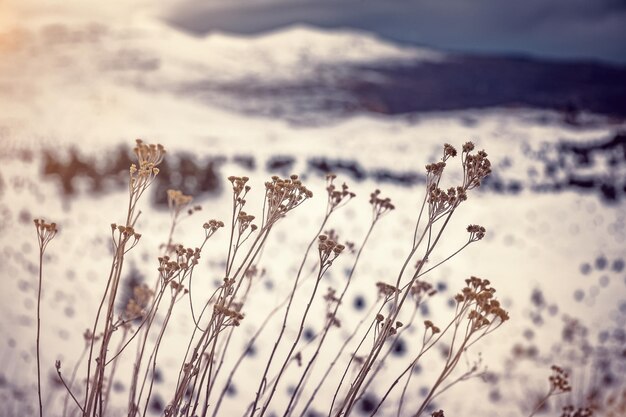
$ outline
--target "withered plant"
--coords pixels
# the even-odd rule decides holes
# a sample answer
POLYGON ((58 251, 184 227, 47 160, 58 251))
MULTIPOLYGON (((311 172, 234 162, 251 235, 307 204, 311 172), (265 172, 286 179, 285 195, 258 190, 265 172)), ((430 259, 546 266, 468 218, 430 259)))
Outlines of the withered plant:
MULTIPOLYGON (((63 401, 63 416, 102 417, 114 414, 111 389, 121 361, 134 346, 125 414, 129 417, 148 416, 160 354, 175 306, 188 304, 189 316, 193 324, 179 368, 171 373, 177 377, 162 414, 169 417, 234 415, 223 410, 224 396, 239 376, 255 386, 254 395, 241 403, 243 416, 265 416, 278 411, 285 417, 307 415, 313 406, 325 406, 329 416, 349 416, 358 402, 379 382, 388 357, 402 336, 422 331, 417 343, 420 349, 411 353, 409 361, 389 386, 372 413, 423 415, 434 399, 458 383, 481 374, 478 363, 466 372, 453 377, 457 364, 479 340, 497 330, 509 317, 496 298, 489 280, 471 277, 456 298, 453 317, 439 327, 429 320, 418 326, 420 307, 437 293, 426 275, 486 235, 484 226, 468 225, 467 237, 453 253, 430 265, 454 215, 492 170, 485 151, 474 152, 474 144, 468 141, 461 151, 462 180, 453 187, 444 188, 441 181, 448 162, 458 154, 453 146, 445 144, 441 160, 426 166, 426 187, 406 257, 385 267, 398 272, 394 280, 373 282, 378 298, 337 347, 327 343, 330 334, 343 326, 342 310, 349 288, 358 276, 358 267, 379 222, 397 207, 377 189, 369 195, 372 218, 359 244, 343 243, 331 227, 334 214, 357 197, 345 183, 338 187, 333 174, 326 176, 326 207, 316 231, 311 234, 294 276, 285 278, 291 291, 259 321, 251 338, 237 329, 246 317, 247 300, 255 294, 251 289, 264 270, 261 254, 275 228, 283 218, 314 196, 296 174, 284 179, 274 175, 265 185, 261 216, 248 213, 247 197, 251 189, 249 177, 228 176, 231 187, 230 221, 208 220, 203 226, 204 236, 196 248, 175 243, 175 233, 180 220, 201 210, 192 204, 193 198, 173 189, 166 193, 171 218, 169 232, 156 263, 154 283, 135 284, 122 312, 115 314, 126 254, 139 244, 141 236, 135 228, 140 213, 138 203, 157 176, 165 151, 161 145, 149 145, 138 139, 134 152, 138 161, 131 166, 129 176, 129 199, 124 223, 111 225, 112 262, 92 327, 84 333, 85 347, 66 384, 61 372, 61 362, 56 363, 57 374, 68 392, 63 401), (192 300, 194 274, 200 274, 202 252, 207 242, 220 228, 228 232, 228 244, 220 284, 198 304, 192 300), (415 403, 411 381, 415 367, 445 337, 447 349, 443 365, 425 398, 415 403), (274 336, 267 336, 271 342, 259 376, 244 375, 240 372, 248 351, 278 315, 280 326, 274 336), (323 290, 327 271, 347 253, 354 257, 342 287, 323 290), (322 329, 306 342, 302 337, 307 325, 317 319, 322 329), (286 398, 277 399, 288 374, 296 381, 286 398), (311 314, 311 307, 318 301, 326 307, 322 322, 311 314), (333 394, 324 398, 319 394, 322 386, 334 386, 333 394), (242 353, 233 353, 232 345, 235 340, 244 341, 242 353), (392 396, 398 400, 393 412, 384 403, 392 396), (80 365, 86 358, 86 376, 77 378, 80 365), (313 284, 306 295, 301 291, 309 277, 313 284), (295 303, 305 307, 296 314, 295 303), (308 262, 315 252, 315 262, 308 262)), ((56 233, 56 225, 37 220, 36 224, 40 243, 40 299, 44 248, 56 233)), ((41 390, 38 354, 38 389, 42 416, 41 390)), ((442 409, 431 415, 443 416, 442 409)))

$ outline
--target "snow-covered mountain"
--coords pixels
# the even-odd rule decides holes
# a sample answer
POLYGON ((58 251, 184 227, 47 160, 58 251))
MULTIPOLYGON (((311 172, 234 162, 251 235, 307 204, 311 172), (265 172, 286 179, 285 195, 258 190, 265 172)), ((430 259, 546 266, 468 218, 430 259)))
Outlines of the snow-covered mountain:
POLYGON ((180 31, 161 22, 145 19, 130 26, 96 23, 47 23, 20 27, 2 35, 1 44, 6 58, 0 64, 1 99, 7 102, 16 101, 33 105, 49 93, 61 100, 80 102, 82 107, 109 95, 111 91, 121 87, 133 94, 177 96, 181 102, 199 102, 209 106, 250 115, 284 119, 301 124, 326 122, 361 113, 404 114, 433 111, 497 107, 525 107, 563 111, 573 120, 581 110, 623 118, 626 114, 626 68, 589 63, 539 61, 526 58, 445 54, 429 49, 395 44, 368 33, 349 30, 331 30, 298 25, 255 36, 211 33, 200 38, 180 31))

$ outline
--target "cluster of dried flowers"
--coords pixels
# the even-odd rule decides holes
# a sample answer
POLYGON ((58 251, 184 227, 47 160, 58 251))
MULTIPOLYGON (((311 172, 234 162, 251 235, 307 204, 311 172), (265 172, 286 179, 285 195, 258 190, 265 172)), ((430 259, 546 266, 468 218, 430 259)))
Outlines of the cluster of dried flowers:
MULTIPOLYGON (((157 262, 154 286, 143 283, 135 287, 123 313, 116 317, 115 308, 124 258, 138 243, 141 236, 135 229, 138 201, 159 173, 158 166, 165 154, 163 147, 138 141, 134 151, 138 162, 130 167, 128 211, 124 225, 112 224, 112 246, 114 250, 110 274, 92 327, 85 335, 87 359, 83 386, 78 387, 74 375, 68 384, 61 375, 61 362, 57 363, 58 376, 67 390, 66 407, 68 397, 82 417, 104 417, 110 409, 111 387, 120 357, 129 356, 127 346, 136 345, 129 385, 127 417, 145 416, 152 397, 160 348, 174 308, 182 298, 187 298, 194 326, 176 380, 176 385, 163 411, 165 416, 223 416, 221 409, 225 396, 245 358, 245 351, 234 364, 224 359, 232 356, 232 339, 247 338, 246 350, 251 347, 275 315, 281 313, 280 330, 276 333, 254 396, 240 412, 250 417, 267 415, 278 407, 282 407, 283 416, 304 415, 313 406, 323 405, 331 416, 348 416, 370 391, 383 369, 387 358, 407 329, 421 332, 421 343, 372 411, 373 415, 389 405, 389 396, 397 396, 396 414, 401 416, 416 365, 437 344, 447 340, 447 351, 443 366, 427 395, 411 407, 411 415, 422 416, 436 397, 456 383, 478 373, 478 366, 446 385, 460 360, 474 344, 497 329, 510 318, 496 298, 489 280, 471 277, 457 296, 454 316, 446 323, 436 325, 430 319, 417 326, 419 307, 438 292, 423 277, 433 269, 448 261, 467 246, 484 238, 486 228, 473 224, 468 226, 469 240, 453 253, 426 270, 455 212, 492 171, 485 151, 474 152, 474 143, 466 142, 461 151, 462 183, 445 189, 440 185, 449 160, 457 156, 456 148, 444 144, 441 160, 426 166, 427 181, 424 198, 417 217, 413 239, 405 258, 388 269, 398 267, 397 276, 376 283, 377 301, 333 354, 322 357, 320 353, 333 329, 341 328, 340 310, 364 249, 376 224, 397 207, 377 189, 369 197, 373 218, 360 245, 340 243, 334 231, 322 233, 333 214, 354 199, 355 195, 345 183, 338 187, 332 174, 326 178, 327 208, 318 231, 312 235, 288 295, 266 318, 250 338, 237 329, 245 318, 246 305, 254 279, 259 273, 260 253, 278 222, 314 195, 295 174, 285 179, 275 176, 265 183, 263 209, 260 220, 246 210, 249 177, 228 177, 232 187, 232 217, 228 223, 212 219, 203 224, 204 238, 197 248, 173 243, 173 236, 182 214, 192 215, 201 208, 191 205, 193 198, 175 190, 167 190, 171 219, 170 235, 157 262), (222 228, 229 232, 229 244, 221 284, 203 300, 202 307, 194 306, 191 286, 206 241, 222 228), (323 298, 326 303, 324 328, 304 345, 302 339, 304 328, 311 320, 309 308, 318 296, 318 288, 326 273, 340 256, 348 251, 355 257, 342 289, 329 288, 323 298), (303 274, 310 252, 317 247, 317 273, 307 295, 300 292, 305 278, 303 274), (298 380, 284 404, 274 400, 287 372, 298 380), (318 395, 322 386, 332 386, 333 395, 323 402, 318 395), (321 380, 313 380, 313 365, 324 367, 321 380), (295 313, 292 308, 294 302, 306 305, 304 311, 295 313), (314 353, 304 351, 310 344, 314 353)), ((56 233, 56 224, 35 220, 42 252, 56 233)), ((559 368, 553 370, 551 394, 570 389, 566 374, 559 368)), ((443 410, 432 412, 432 416, 443 417, 443 410)), ((388 407, 383 414, 393 413, 388 407)))

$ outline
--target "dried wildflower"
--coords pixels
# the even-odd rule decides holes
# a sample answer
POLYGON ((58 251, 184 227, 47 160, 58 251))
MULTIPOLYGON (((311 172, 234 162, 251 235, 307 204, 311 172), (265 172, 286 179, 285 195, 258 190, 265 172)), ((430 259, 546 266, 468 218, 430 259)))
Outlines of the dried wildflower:
MULTIPOLYGON (((176 220, 180 214, 192 201, 194 197, 187 195, 183 194, 182 191, 170 189, 167 192, 168 207, 169 207, 172 218, 176 220)), ((188 212, 190 214, 200 209, 198 205, 188 212)))
POLYGON ((145 283, 141 283, 143 284, 138 285, 133 288, 133 295, 129 300, 126 306, 125 311, 126 317, 133 319, 143 317, 145 314, 145 310, 148 306, 154 294, 154 293, 145 283))
POLYGON ((173 280, 169 282, 169 284, 173 292, 173 294, 177 294, 181 292, 182 292, 185 294, 189 293, 188 292, 188 290, 180 283, 173 280))
POLYGON ((146 144, 141 139, 137 139, 134 152, 137 157, 138 165, 132 164, 130 168, 130 188, 131 196, 138 198, 141 194, 151 183, 159 172, 157 166, 161 163, 166 152, 162 145, 146 144))
POLYGON ((589 407, 580 408, 576 408, 572 405, 568 405, 563 407, 561 417, 592 417, 594 414, 593 409, 589 407))
POLYGON ((152 165, 150 166, 155 167, 161 163, 163 159, 166 152, 163 146, 159 144, 156 145, 152 144, 148 144, 144 143, 141 139, 136 139, 136 146, 133 151, 137 157, 140 167, 147 165, 152 165))
POLYGON ((376 221, 385 214, 395 209, 395 206, 391 202, 390 198, 380 198, 380 190, 376 189, 375 191, 370 194, 370 198, 369 202, 372 206, 373 216, 374 221, 376 221))
POLYGON ((409 290, 411 295, 413 296, 418 304, 422 301, 425 296, 431 297, 437 293, 437 292, 430 283, 424 282, 426 281, 421 281, 416 279, 414 283, 409 290))
POLYGON ((462 150, 465 154, 466 153, 473 151, 475 146, 474 146, 473 142, 469 141, 463 145, 462 150))
POLYGON ((215 220, 214 218, 203 224, 203 229, 205 230, 205 234, 206 238, 208 238, 214 234, 217 230, 218 229, 224 227, 224 223, 221 221, 215 220))
POLYGON ((398 292, 399 292, 398 288, 392 285, 382 282, 381 283, 380 281, 376 283, 376 287, 377 287, 379 295, 386 297, 389 297, 396 294, 398 292))
POLYGON ((340 300, 336 295, 336 290, 330 287, 328 287, 327 292, 324 296, 324 300, 330 303, 336 303, 340 302, 340 300))
POLYGON ((498 326, 509 319, 508 312, 503 309, 498 300, 494 299, 493 297, 496 290, 490 286, 490 281, 472 276, 465 280, 467 286, 463 288, 461 292, 455 296, 456 302, 460 305, 462 304, 469 308, 471 306, 469 311, 468 318, 470 320, 473 332, 493 324, 498 326))
POLYGON ((327 210, 329 213, 342 206, 348 203, 351 199, 355 197, 355 193, 349 191, 349 187, 344 182, 342 185, 340 190, 335 186, 334 181, 337 175, 331 174, 326 175, 327 185, 326 189, 328 196, 328 208, 327 210))
POLYGON ((255 265, 252 265, 244 272, 244 276, 249 279, 253 278, 257 276, 261 277, 265 275, 265 271, 266 272, 264 268, 260 269, 255 265))
POLYGON ((301 352, 297 352, 292 359, 293 360, 297 362, 298 367, 301 367, 302 365, 302 356, 301 352))
POLYGON ((236 221, 238 225, 238 230, 240 235, 243 234, 250 226, 250 230, 253 231, 257 229, 256 225, 252 224, 252 222, 255 218, 255 216, 247 214, 245 211, 240 211, 237 216, 236 221))
POLYGON ((444 169, 446 166, 446 162, 437 162, 435 163, 427 164, 425 168, 426 168, 427 176, 429 179, 427 182, 429 185, 439 179, 443 173, 444 169))
POLYGON ((226 317, 226 319, 224 322, 224 326, 239 326, 241 321, 245 317, 240 312, 235 309, 226 307, 220 304, 216 304, 214 307, 214 312, 222 315, 226 317))
POLYGON ((483 239, 486 233, 486 229, 484 227, 477 225, 469 225, 467 228, 468 233, 470 233, 469 241, 474 242, 483 239))
POLYGON ((440 328, 436 326, 429 320, 425 320, 424 323, 426 330, 431 330, 432 334, 436 334, 441 332, 440 328))
POLYGON ((34 219, 34 223, 36 228, 40 250, 44 251, 48 243, 57 235, 58 231, 57 224, 53 222, 48 224, 44 219, 34 219))
POLYGON ((312 192, 305 187, 299 179, 297 175, 291 175, 289 179, 282 179, 277 176, 273 176, 271 181, 265 183, 266 193, 265 192, 266 204, 266 220, 268 224, 272 224, 282 217, 288 212, 301 204, 307 199, 313 196, 312 192))
POLYGON ((91 329, 87 328, 83 334, 83 338, 86 343, 91 343, 92 341, 96 341, 100 339, 100 336, 96 336, 94 337, 91 329))
POLYGON ((235 176, 229 176, 228 179, 231 183, 233 188, 233 196, 235 203, 241 206, 245 205, 245 198, 251 187, 247 185, 248 180, 249 182, 249 177, 245 176, 241 177, 235 176))
POLYGON ((450 157, 454 157, 458 154, 457 153, 456 149, 451 145, 447 143, 445 143, 443 147, 443 159, 444 161, 450 157))
POLYGON ((318 249, 320 260, 321 265, 325 267, 330 266, 335 259, 342 253, 346 246, 337 243, 333 240, 328 238, 328 236, 324 235, 320 235, 318 238, 318 249))
POLYGON ((487 177, 491 172, 491 164, 487 156, 487 154, 483 149, 475 154, 469 154, 474 147, 469 141, 470 146, 464 146, 463 157, 463 164, 464 178, 463 187, 466 191, 480 186, 483 179, 487 177), (472 149, 466 151, 465 149, 472 149))
POLYGON ((434 184, 432 184, 429 189, 427 199, 430 211, 432 217, 436 217, 448 212, 452 209, 456 208, 459 204, 467 199, 467 195, 463 187, 450 187, 446 192, 434 184))
POLYGON ((327 318, 329 322, 330 325, 339 328, 341 327, 341 323, 339 319, 331 312, 328 312, 327 314, 327 318))
POLYGON ((556 365, 551 365, 552 374, 549 378, 550 385, 552 393, 562 393, 571 391, 571 386, 569 383, 568 374, 560 367, 556 365))

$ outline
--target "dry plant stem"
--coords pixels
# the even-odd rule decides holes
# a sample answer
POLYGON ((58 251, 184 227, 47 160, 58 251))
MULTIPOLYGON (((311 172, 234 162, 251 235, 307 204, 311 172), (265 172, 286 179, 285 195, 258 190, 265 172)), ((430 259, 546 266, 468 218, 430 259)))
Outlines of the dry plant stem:
POLYGON ((60 381, 61 381, 65 388, 76 404, 79 409, 84 412, 84 411, 80 404, 76 398, 73 394, 61 375, 59 362, 57 362, 57 368, 56 366, 58 376, 60 381))
POLYGON ((250 417, 253 417, 257 409, 257 405, 260 397, 263 391, 264 384, 266 383, 267 375, 275 354, 285 331, 288 317, 294 296, 298 285, 299 279, 310 251, 313 246, 317 241, 325 226, 332 213, 332 211, 326 214, 317 232, 308 245, 303 258, 301 262, 295 279, 294 286, 291 292, 285 313, 283 317, 282 327, 276 340, 272 351, 268 360, 258 388, 256 394, 255 400, 254 400, 250 417))
MULTIPOLYGON (((300 415, 306 415, 306 411, 308 410, 315 398, 319 390, 324 384, 330 373, 338 361, 347 346, 358 332, 365 321, 367 317, 369 317, 375 308, 377 303, 373 303, 367 313, 361 319, 350 335, 344 341, 341 347, 333 359, 328 366, 321 380, 316 386, 314 390, 302 411, 301 411, 300 415)), ((295 407, 292 408, 292 412, 295 407)))
POLYGON ((528 417, 533 417, 545 404, 549 398, 552 394, 552 389, 535 407, 529 415, 528 417))
MULTIPOLYGON (((150 365, 146 368, 142 382, 139 397, 135 400, 138 378, 141 363, 145 350, 147 340, 159 306, 166 290, 176 278, 171 278, 166 282, 163 277, 159 277, 158 282, 164 281, 160 285, 160 289, 157 296, 154 300, 149 315, 148 323, 145 329, 143 340, 138 351, 133 370, 133 375, 131 389, 131 394, 129 397, 129 416, 136 414, 147 378, 150 371, 150 365)), ((148 360, 153 360, 152 373, 153 379, 156 366, 156 361, 160 344, 171 315, 172 309, 178 294, 177 290, 170 288, 172 294, 169 307, 154 348, 148 360)), ((182 289, 183 281, 188 277, 192 280, 194 269, 194 264, 187 271, 178 273, 178 284, 182 289)), ((207 235, 197 251, 201 252, 211 235, 207 235)), ((150 392, 146 401, 146 408, 149 401, 152 387, 151 382, 150 392)))
POLYGON ((279 382, 286 369, 287 365, 291 359, 291 355, 293 354, 304 330, 304 325, 311 306, 318 288, 320 282, 324 274, 328 268, 325 268, 321 265, 313 290, 308 302, 301 320, 299 329, 295 339, 282 365, 270 392, 269 396, 266 401, 261 411, 260 416, 263 416, 269 405, 277 388, 279 382))
MULTIPOLYGON (((300 351, 302 353, 310 346, 312 345, 319 336, 320 335, 315 335, 314 338, 309 341, 305 343, 300 351)), ((295 356, 291 358, 291 359, 287 364, 286 368, 284 369, 288 370, 292 363, 296 362, 296 360, 295 356)), ((272 385, 276 382, 278 375, 277 373, 268 383, 268 386, 272 385)), ((244 415, 249 413, 252 409, 253 403, 251 402, 245 412, 244 415)))
POLYGON ((87 388, 85 395, 84 417, 103 415, 103 399, 102 395, 108 348, 114 330, 113 317, 116 297, 121 275, 125 254, 137 244, 140 236, 134 232, 134 226, 141 212, 135 214, 138 201, 154 180, 159 171, 156 167, 162 160, 165 152, 161 145, 146 145, 141 140, 137 140, 137 145, 134 151, 138 160, 139 168, 135 164, 131 164, 129 182, 129 199, 125 226, 112 225, 113 242, 115 250, 111 269, 104 294, 97 313, 92 334, 93 335, 88 362, 87 388), (96 368, 91 381, 91 363, 95 338, 98 333, 97 328, 102 308, 108 299, 107 308, 99 353, 96 362, 96 368), (135 240, 131 245, 127 250, 126 245, 132 236, 135 240), (116 228, 118 232, 118 240, 114 239, 116 228))
POLYGON ((37 327, 36 348, 37 370, 38 397, 39 405, 39 413, 40 417, 44 416, 43 415, 43 409, 41 391, 41 376, 40 353, 40 328, 41 318, 40 314, 41 296, 42 283, 43 269, 43 255, 44 253, 43 248, 40 248, 39 257, 39 277, 38 286, 37 309, 37 327))
POLYGON ((528 417, 533 417, 546 403, 551 396, 556 395, 555 393, 555 389, 551 388, 548 392, 535 407, 529 415, 528 417))
POLYGON ((451 362, 447 363, 439 377, 435 383, 432 387, 429 393, 418 410, 414 415, 414 417, 419 417, 430 403, 438 388, 443 382, 455 367, 465 350, 465 345, 467 341, 466 339, 461 346, 451 362))
MULTIPOLYGON (((133 373, 131 378, 128 405, 128 413, 129 417, 134 416, 138 410, 138 400, 135 400, 137 393, 139 373, 141 367, 141 363, 146 347, 150 329, 156 316, 157 311, 163 297, 166 286, 162 286, 157 294, 157 295, 153 301, 154 308, 152 308, 147 317, 147 324, 144 328, 143 338, 140 340, 134 365, 133 366, 133 373)), ((136 334, 140 331, 138 330, 136 334)))
POLYGON ((433 400, 445 392, 452 387, 460 382, 470 379, 470 378, 480 376, 485 374, 481 373, 474 376, 475 370, 469 370, 450 383, 433 395, 432 400, 433 400))
MULTIPOLYGON (((235 277, 240 276, 244 276, 258 258, 259 254, 263 249, 272 227, 272 223, 261 229, 266 233, 260 233, 256 240, 253 253, 252 248, 235 274, 235 277), (251 252, 252 256, 250 257, 251 252)), ((201 387, 207 371, 208 371, 209 380, 207 381, 205 399, 201 416, 205 417, 208 410, 210 394, 210 388, 214 382, 217 376, 217 370, 214 375, 212 371, 214 360, 209 361, 209 362, 202 379, 201 387)), ((223 315, 219 320, 217 329, 218 329, 214 339, 210 356, 212 360, 215 356, 215 350, 217 346, 217 337, 221 331, 223 323, 223 315)), ((226 305, 229 308, 233 302, 244 280, 240 279, 235 288, 226 305)), ((197 401, 194 407, 194 413, 197 406, 197 401)))
POLYGON ((442 332, 432 341, 433 334, 428 338, 425 332, 424 336, 422 346, 418 354, 414 359, 394 381, 384 395, 377 406, 372 415, 374 415, 401 379, 411 370, 412 370, 422 357, 425 354, 437 343, 441 340, 441 339, 448 331, 455 322, 463 316, 465 310, 457 311, 454 318, 442 332))
MULTIPOLYGON (((202 356, 209 345, 216 337, 221 328, 223 322, 214 312, 211 317, 205 331, 201 335, 195 346, 188 363, 183 365, 182 371, 179 375, 179 381, 175 393, 174 398, 166 410, 166 416, 177 415, 187 389, 192 384, 191 389, 193 394, 196 390, 196 386, 201 365, 202 356)), ((241 265, 234 274, 233 279, 237 278, 241 272, 245 273, 256 257, 260 249, 257 245, 262 247, 273 225, 269 225, 262 228, 244 258, 241 265)), ((229 307, 236 295, 237 290, 239 286, 233 291, 228 302, 226 300, 228 295, 224 293, 223 285, 218 292, 218 302, 221 307, 229 307)), ((194 409, 197 408, 199 400, 199 392, 194 405, 194 409)), ((210 299, 204 306, 203 314, 211 301, 210 299)), ((190 342, 191 344, 195 335, 195 329, 190 342)), ((207 372, 208 363, 203 373, 207 372)))
MULTIPOLYGON (((106 416, 107 407, 109 403, 111 389, 113 384, 113 381, 117 367, 119 361, 115 360, 114 361, 112 368, 109 375, 107 387, 105 397, 103 411, 103 416, 106 416)), ((129 328, 127 326, 123 326, 123 332, 122 337, 119 344, 118 351, 122 348, 127 336, 129 328)))
MULTIPOLYGON (((329 331, 333 324, 332 319, 330 319, 324 328, 317 347, 315 351, 302 374, 300 379, 293 392, 284 414, 284 417, 286 417, 291 414, 292 406, 295 408, 295 402, 301 387, 319 353, 329 331)), ((336 317, 337 312, 350 285, 353 276, 364 248, 378 220, 374 218, 363 240, 355 258, 353 265, 347 278, 346 283, 332 313, 331 318, 336 317)))
POLYGON ((403 388, 398 405, 397 413, 397 417, 400 417, 405 397, 407 389, 409 385, 411 378, 413 374, 413 370, 415 369, 415 365, 414 365, 410 367, 410 369, 409 374, 403 388))
MULTIPOLYGON (((470 370, 462 375, 458 378, 440 390, 432 396, 431 401, 440 395, 459 382, 469 379, 474 374, 474 370, 470 370)), ((410 371, 407 379, 404 385, 399 402, 397 414, 398 417, 400 416, 405 397, 413 372, 412 372, 416 365, 416 363, 413 363, 410 368, 410 371)))
MULTIPOLYGON (((147 314, 142 319, 137 329, 134 333, 109 360, 106 365, 108 365, 120 355, 136 337, 140 335, 142 329, 151 316, 158 308, 155 297, 152 302, 147 314)), ((177 217, 173 217, 167 241, 168 242, 164 247, 163 255, 166 255, 172 246, 174 232, 177 224, 177 217)), ((160 277, 157 277, 153 291, 154 295, 160 293, 160 277)), ((136 380, 131 382, 130 386, 136 385, 136 380)), ((150 331, 148 329, 144 331, 150 331)))
MULTIPOLYGON (((284 374, 288 363, 292 360, 292 356, 303 333, 306 320, 319 286, 321 280, 325 274, 332 265, 334 260, 344 247, 343 245, 336 245, 341 247, 335 253, 335 257, 331 259, 329 258, 330 254, 324 255, 320 249, 319 262, 319 270, 315 284, 308 301, 304 312, 301 318, 298 332, 289 351, 286 356, 273 384, 269 395, 262 408, 260 415, 262 417, 267 410, 276 391, 279 381, 284 374)), ((292 294, 295 294, 297 286, 294 286, 292 294)), ((327 236, 320 236, 319 239, 323 238, 327 240, 327 236)), ((301 269, 297 277, 299 278, 301 269)), ((287 316, 285 316, 285 324, 287 316)), ((254 414, 254 409, 251 413, 254 414)), ((328 212, 331 213, 332 209, 328 212)))
MULTIPOLYGON (((162 339, 170 319, 175 302, 177 294, 174 289, 165 318, 150 358, 148 359, 152 361, 151 373, 152 377, 151 377, 148 391, 143 412, 143 416, 147 416, 147 410, 151 396, 154 382, 154 377, 156 369, 157 358, 162 339)), ((147 368, 144 378, 137 402, 139 405, 143 391, 150 368, 147 368)))
POLYGON ((367 390, 378 374, 382 369, 388 356, 389 356, 395 347, 402 333, 409 329, 415 318, 417 314, 419 303, 416 303, 410 318, 409 322, 400 329, 392 342, 387 349, 385 353, 382 357, 377 363, 374 370, 371 374, 367 381, 364 385, 362 390, 362 394, 357 398, 357 402, 367 390))
MULTIPOLYGON (((115 274, 111 293, 109 297, 108 308, 102 340, 95 377, 95 388, 92 392, 93 401, 92 406, 93 416, 102 415, 103 402, 102 391, 104 384, 106 361, 106 357, 108 350, 108 346, 115 329, 112 325, 115 305, 115 300, 121 277, 121 273, 124 259, 122 253, 119 254, 120 259, 118 264, 119 266, 115 274), (96 405, 98 406, 100 412, 97 414, 96 405)), ((122 248, 117 250, 123 250, 123 246, 122 248)))
MULTIPOLYGON (((226 355, 235 330, 234 326, 230 328, 228 336, 222 346, 219 350, 219 355, 220 359, 219 364, 212 379, 211 383, 207 385, 207 389, 206 398, 210 397, 211 394, 223 365, 225 360, 226 355)), ((248 284, 241 299, 241 304, 244 306, 250 291, 252 284, 252 279, 248 277, 248 284)), ((260 256, 257 262, 258 263, 260 259, 260 256)))
POLYGON ((40 350, 41 307, 41 298, 43 274, 43 260, 45 251, 50 241, 56 236, 57 230, 56 223, 47 223, 42 219, 35 219, 34 222, 36 229, 39 247, 39 268, 38 281, 37 304, 37 318, 36 341, 37 380, 37 386, 39 409, 39 413, 40 417, 43 417, 43 403, 42 403, 40 350))
POLYGON ((104 375, 104 371, 106 364, 106 353, 108 349, 108 344, 113 331, 112 320, 114 311, 115 297, 117 293, 124 257, 126 251, 125 247, 126 241, 122 239, 122 234, 120 233, 116 243, 114 239, 116 249, 111 268, 104 295, 99 306, 93 329, 88 364, 88 370, 87 381, 89 381, 90 367, 95 341, 96 330, 101 312, 108 295, 108 299, 107 312, 105 322, 105 328, 103 332, 99 355, 96 361, 97 363, 91 390, 89 392, 89 382, 85 393, 86 401, 84 408, 84 416, 86 417, 92 414, 95 416, 97 412, 96 404, 101 402, 101 392, 103 385, 104 375))
POLYGON ((413 417, 419 417, 430 403, 436 394, 438 388, 450 375, 455 368, 464 353, 475 343, 488 334, 496 330, 502 323, 502 321, 492 327, 493 322, 488 325, 472 342, 471 340, 472 336, 480 331, 476 328, 470 319, 466 326, 462 341, 454 354, 454 342, 463 317, 465 317, 465 313, 474 305, 465 301, 461 310, 461 315, 455 318, 455 327, 452 341, 446 363, 439 377, 420 407, 413 417))
MULTIPOLYGON (((216 417, 224 397, 234 377, 234 375, 245 358, 247 354, 267 325, 275 314, 286 305, 289 299, 288 295, 284 300, 269 313, 253 336, 248 342, 231 370, 218 399, 213 411, 213 417, 216 417)), ((305 281, 303 280, 301 284, 305 281)))
MULTIPOLYGON (((349 415, 366 376, 369 372, 375 361, 378 357, 386 339, 389 335, 392 324, 396 321, 398 315, 410 291, 404 291, 401 298, 398 292, 396 292, 392 306, 392 311, 380 333, 377 338, 377 342, 367 358, 358 375, 346 396, 346 401, 339 411, 336 416, 349 415)), ((429 241, 426 251, 410 281, 408 288, 413 285, 423 266, 436 246, 454 212, 454 208, 452 208, 445 217, 445 221, 437 233, 435 239, 431 241, 430 236, 432 231, 432 227, 436 220, 430 217, 422 236, 412 250, 406 260, 397 279, 396 288, 400 288, 400 282, 404 271, 408 263, 426 235, 429 234, 429 241)))
MULTIPOLYGON (((346 376, 351 366, 355 359, 358 352, 363 344, 367 339, 373 328, 375 332, 375 327, 377 324, 377 320, 372 320, 370 325, 352 354, 349 361, 345 368, 336 390, 333 396, 333 399, 330 405, 328 415, 330 417, 332 414, 334 406, 346 376)), ((390 299, 386 298, 385 299, 379 308, 376 315, 380 314, 383 309, 389 300, 390 299)))
MULTIPOLYGON (((85 345, 85 347, 82 352, 79 358, 74 366, 69 384, 69 388, 71 389, 75 381, 78 370, 80 365, 84 359, 89 345, 85 345)), ((71 392, 68 392, 66 396, 64 401, 63 412, 62 417, 66 417, 67 413, 67 408, 68 402, 71 392)), ((76 403, 80 406, 78 402, 76 403)))

